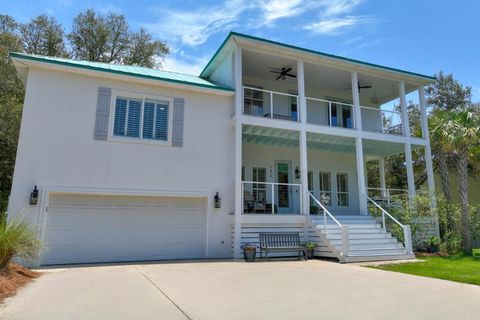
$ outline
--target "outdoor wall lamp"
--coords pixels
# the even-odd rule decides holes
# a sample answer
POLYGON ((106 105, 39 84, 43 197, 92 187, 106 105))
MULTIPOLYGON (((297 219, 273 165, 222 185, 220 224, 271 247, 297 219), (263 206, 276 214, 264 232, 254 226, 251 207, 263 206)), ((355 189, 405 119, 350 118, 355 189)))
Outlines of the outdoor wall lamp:
POLYGON ((295 175, 296 179, 300 179, 300 176, 301 172, 299 168, 297 166, 295 170, 295 175))
POLYGON ((30 205, 36 205, 38 202, 38 192, 39 194, 37 187, 37 185, 35 185, 34 190, 31 192, 30 197, 30 202, 29 200, 30 205))
POLYGON ((214 197, 214 208, 221 208, 221 199, 219 195, 219 191, 218 193, 217 191, 214 197))

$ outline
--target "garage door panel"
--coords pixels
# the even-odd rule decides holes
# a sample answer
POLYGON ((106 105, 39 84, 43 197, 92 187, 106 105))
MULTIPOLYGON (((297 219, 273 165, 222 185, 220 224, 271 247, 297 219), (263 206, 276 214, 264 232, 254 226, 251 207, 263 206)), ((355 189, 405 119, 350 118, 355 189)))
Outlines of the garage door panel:
POLYGON ((49 205, 45 235, 45 240, 47 248, 42 264, 51 264, 120 261, 203 258, 205 254, 206 240, 206 223, 205 200, 200 198, 117 196, 81 195, 62 194, 60 195, 51 195, 49 205))

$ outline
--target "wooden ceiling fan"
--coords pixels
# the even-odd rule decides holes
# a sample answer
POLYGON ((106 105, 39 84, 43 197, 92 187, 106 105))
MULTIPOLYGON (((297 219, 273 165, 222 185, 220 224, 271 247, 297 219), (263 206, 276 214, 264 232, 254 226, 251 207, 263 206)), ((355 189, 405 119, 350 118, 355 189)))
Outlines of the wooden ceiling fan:
POLYGON ((280 80, 278 79, 286 80, 287 77, 291 77, 296 78, 296 75, 289 72, 293 69, 290 67, 284 67, 280 70, 270 70, 270 72, 274 73, 279 74, 275 80, 280 80))

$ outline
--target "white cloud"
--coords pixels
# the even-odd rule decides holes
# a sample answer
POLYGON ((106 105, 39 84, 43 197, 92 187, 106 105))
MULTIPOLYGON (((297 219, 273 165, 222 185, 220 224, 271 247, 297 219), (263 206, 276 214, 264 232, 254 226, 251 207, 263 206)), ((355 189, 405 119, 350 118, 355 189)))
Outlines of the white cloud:
POLYGON ((364 0, 325 0, 320 2, 320 9, 319 20, 308 24, 303 27, 305 30, 309 30, 317 34, 330 35, 336 35, 356 25, 368 23, 374 20, 370 16, 348 15, 351 12, 364 0))
POLYGON ((323 12, 323 16, 326 17, 342 15, 351 11, 362 2, 364 1, 362 0, 324 0, 326 1, 322 1, 323 12))
POLYGON ((354 16, 344 16, 346 17, 331 18, 327 19, 323 19, 318 22, 310 24, 305 26, 304 29, 320 34, 333 35, 340 33, 346 29, 357 25, 362 23, 366 23, 370 21, 370 17, 354 16))
POLYGON ((200 45, 206 42, 209 37, 217 33, 232 29, 236 24, 241 14, 251 7, 240 0, 231 0, 221 5, 208 7, 206 6, 192 10, 178 11, 161 9, 157 8, 159 12, 159 22, 144 25, 148 30, 165 39, 169 39, 174 42, 179 41, 187 45, 192 46, 200 45))
POLYGON ((260 2, 260 7, 263 11, 263 18, 260 25, 269 24, 273 22, 278 19, 296 16, 304 12, 305 8, 304 5, 306 4, 301 0, 292 0, 288 1, 282 0, 268 0, 260 2))
POLYGON ((169 55, 165 57, 162 65, 162 69, 170 71, 188 74, 193 75, 199 75, 202 70, 207 63, 210 58, 204 57, 206 58, 187 59, 179 57, 176 55, 169 55))

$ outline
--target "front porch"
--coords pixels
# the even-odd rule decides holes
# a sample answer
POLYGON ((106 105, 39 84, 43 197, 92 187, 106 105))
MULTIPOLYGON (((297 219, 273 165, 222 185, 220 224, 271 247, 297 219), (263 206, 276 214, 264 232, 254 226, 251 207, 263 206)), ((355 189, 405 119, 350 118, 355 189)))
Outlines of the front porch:
MULTIPOLYGON (((379 204, 385 210, 390 205, 394 205, 397 195, 408 197, 408 190, 390 190, 384 181, 377 186, 368 189, 367 162, 374 161, 384 162, 387 157, 403 153, 405 149, 403 144, 391 142, 362 139, 361 158, 357 154, 357 145, 354 138, 306 132, 307 167, 306 182, 302 180, 301 144, 299 131, 248 125, 242 125, 242 165, 241 174, 242 184, 241 201, 242 207, 240 221, 241 243, 254 243, 258 241, 258 234, 262 232, 300 232, 303 242, 313 242, 317 244, 316 257, 333 257, 345 262, 356 261, 381 259, 412 258, 409 226, 404 226, 389 215, 388 211, 380 211, 380 215, 373 215, 372 208, 379 204), (360 191, 363 184, 365 192, 363 196, 360 191), (361 164, 357 162, 359 158, 363 160, 361 164), (364 182, 359 184, 359 178, 364 182)), ((385 172, 378 174, 384 178, 385 172)), ((411 145, 415 149, 421 146, 411 145)))

